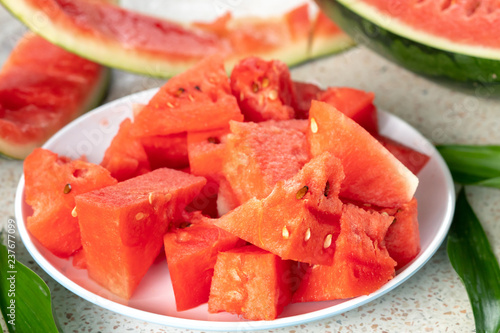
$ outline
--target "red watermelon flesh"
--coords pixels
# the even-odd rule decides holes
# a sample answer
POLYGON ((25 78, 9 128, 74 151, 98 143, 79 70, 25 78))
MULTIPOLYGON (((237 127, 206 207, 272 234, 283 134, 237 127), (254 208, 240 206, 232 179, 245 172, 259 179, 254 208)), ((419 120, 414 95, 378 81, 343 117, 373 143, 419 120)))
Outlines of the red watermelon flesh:
POLYGON ((291 300, 290 281, 282 277, 289 275, 291 262, 283 260, 273 254, 254 246, 246 246, 224 252, 220 252, 215 265, 208 305, 209 312, 214 313, 223 311, 240 315, 245 319, 254 320, 274 320, 291 300))
POLYGON ((295 119, 308 119, 309 115, 309 111, 312 100, 317 100, 319 95, 323 90, 316 85, 311 83, 293 81, 293 83, 295 94, 295 100, 293 105, 292 105, 295 111, 295 119))
POLYGON ((394 276, 396 262, 390 257, 384 244, 384 238, 389 227, 393 220, 390 216, 373 212, 369 212, 352 205, 348 204, 343 207, 340 222, 340 234, 336 241, 336 247, 332 265, 312 265, 306 274, 299 288, 292 297, 294 302, 318 301, 350 298, 369 294, 377 290, 394 276))
POLYGON ((421 32, 428 33, 433 36, 444 38, 459 43, 481 47, 487 47, 496 48, 500 47, 500 41, 497 34, 492 32, 496 30, 500 24, 500 6, 498 2, 493 1, 422 1, 417 3, 401 1, 369 0, 363 0, 367 5, 372 6, 391 17, 394 17, 394 11, 397 10, 397 20, 410 26, 421 32))
POLYGON ((394 221, 389 228, 385 237, 385 244, 390 255, 397 263, 396 268, 401 268, 414 259, 420 251, 420 239, 417 206, 417 201, 415 198, 398 209, 394 216, 395 217, 394 221))
POLYGON ((210 217, 215 218, 219 217, 217 205, 217 201, 219 189, 219 183, 215 180, 207 177, 207 182, 198 195, 191 201, 186 208, 186 211, 190 212, 201 211, 205 215, 210 217))
POLYGON ((133 137, 130 132, 132 127, 132 121, 127 117, 120 125, 119 131, 117 133, 114 137, 110 145, 107 149, 103 158, 101 165, 110 171, 111 175, 119 181, 122 181, 151 171, 150 162, 149 164, 148 158, 141 142, 138 138, 133 137))
POLYGON ((240 205, 232 188, 228 181, 224 178, 221 178, 219 184, 219 189, 217 199, 217 208, 219 217, 224 215, 234 209, 240 205))
POLYGON ((399 161, 362 127, 327 103, 313 101, 310 112, 310 127, 308 133, 311 155, 316 156, 327 150, 341 160, 344 168, 345 176, 340 195, 342 197, 383 207, 398 207, 408 202, 412 199, 418 184, 418 178, 399 161))
POLYGON ((231 211, 214 222, 219 227, 259 247, 269 251, 279 256, 283 259, 288 259, 315 264, 330 264, 333 258, 335 243, 340 227, 339 222, 342 203, 337 198, 344 175, 340 161, 328 153, 324 153, 308 162, 295 176, 288 180, 278 182, 269 196, 261 200, 253 198, 231 211))
POLYGON ((289 120, 284 120, 278 121, 274 120, 270 120, 262 122, 259 123, 260 126, 271 127, 276 127, 286 129, 292 129, 296 130, 305 134, 307 134, 308 129, 309 125, 308 120, 304 119, 291 119, 289 120))
POLYGON ((339 111, 346 115, 372 134, 378 134, 378 121, 376 108, 373 104, 374 97, 375 97, 373 93, 346 87, 331 87, 322 92, 318 96, 318 100, 329 104, 335 107, 339 111))
POLYGON ((89 276, 115 294, 126 299, 130 298, 142 278, 161 250, 163 243, 163 236, 172 222, 181 218, 185 207, 198 193, 205 183, 205 179, 172 169, 162 168, 105 188, 80 195, 76 198, 76 210, 80 226, 82 243, 86 258, 89 276))
POLYGON ((250 57, 244 59, 235 66, 231 74, 231 91, 238 101, 239 106, 244 116, 246 121, 259 122, 272 119, 279 120, 294 119, 294 111, 292 107, 294 100, 294 92, 292 82, 288 68, 285 63, 277 60, 266 61, 262 59, 254 57, 250 57))
POLYGON ((85 255, 85 253, 83 250, 83 248, 80 248, 80 250, 76 251, 73 255, 72 265, 77 268, 80 269, 86 269, 87 267, 85 255))
POLYGON ((168 168, 181 169, 189 166, 189 162, 187 148, 187 132, 179 133, 161 136, 152 136, 141 138, 141 142, 145 151, 152 170, 166 167, 168 168))
POLYGON ((209 130, 226 127, 229 120, 244 120, 235 98, 231 94, 229 83, 222 60, 217 57, 209 57, 202 61, 185 72, 170 79, 155 95, 136 117, 134 122, 133 135, 141 137, 196 131, 209 130))
POLYGON ((213 271, 219 251, 226 251, 238 246, 244 245, 244 242, 237 237, 230 234, 212 224, 208 218, 199 215, 193 219, 199 219, 187 227, 176 229, 164 235, 164 244, 168 267, 175 297, 177 311, 183 311, 197 306, 204 303, 208 302, 213 271))
POLYGON ((296 174, 309 158, 306 136, 302 133, 293 129, 286 129, 270 126, 263 126, 253 123, 230 122, 231 133, 227 139, 227 147, 223 170, 223 174, 231 186, 238 201, 242 203, 253 197, 260 199, 266 197, 272 190, 276 182, 289 178, 296 174))
POLYGON ((80 231, 77 218, 72 216, 72 211, 75 206, 75 196, 79 194, 115 184, 116 180, 112 177, 108 171, 100 166, 81 160, 72 160, 41 148, 37 148, 24 160, 25 191, 26 201, 33 209, 33 215, 27 218, 26 226, 30 233, 46 248, 57 256, 67 258, 81 248, 80 231))
POLYGON ((429 161, 430 157, 409 147, 404 145, 389 138, 381 135, 376 136, 377 140, 390 152, 402 163, 412 172, 416 175, 420 172, 427 163, 429 161))
POLYGON ((190 169, 192 174, 206 177, 210 179, 218 180, 221 175, 225 153, 226 141, 226 136, 229 132, 229 128, 220 129, 197 132, 189 132, 187 136, 187 145, 190 169))

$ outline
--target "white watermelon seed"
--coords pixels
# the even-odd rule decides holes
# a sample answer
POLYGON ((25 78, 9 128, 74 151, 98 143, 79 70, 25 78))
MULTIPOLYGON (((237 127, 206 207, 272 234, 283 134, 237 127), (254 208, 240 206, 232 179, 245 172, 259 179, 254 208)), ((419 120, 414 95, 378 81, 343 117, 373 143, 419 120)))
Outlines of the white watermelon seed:
POLYGON ((328 234, 325 238, 323 246, 325 249, 331 246, 332 240, 332 234, 328 234))
POLYGON ((311 233, 310 228, 308 228, 305 233, 304 241, 306 241, 306 242, 310 239, 311 235, 311 233))
POLYGON ((72 211, 71 214, 73 217, 77 217, 77 215, 76 206, 75 206, 72 211))
POLYGON ((311 122, 310 126, 312 133, 317 133, 318 131, 318 126, 316 121, 315 118, 311 118, 311 122))
POLYGON ((289 237, 289 232, 286 226, 284 226, 282 230, 282 235, 284 239, 288 239, 289 237))

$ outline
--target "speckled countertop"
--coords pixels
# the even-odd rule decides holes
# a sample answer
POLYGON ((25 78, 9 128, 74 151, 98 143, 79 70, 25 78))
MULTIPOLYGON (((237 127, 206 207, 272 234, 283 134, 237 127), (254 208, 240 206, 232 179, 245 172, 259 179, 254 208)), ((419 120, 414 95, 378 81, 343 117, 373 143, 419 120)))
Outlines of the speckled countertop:
MULTIPOLYGON (((500 100, 486 100, 452 91, 416 76, 386 61, 363 47, 357 47, 345 53, 312 62, 292 69, 292 78, 318 83, 324 86, 350 86, 375 92, 377 106, 404 119, 435 143, 500 143, 500 100)), ((465 290, 451 266, 443 245, 431 260, 419 271, 401 286, 372 302, 340 315, 303 325, 276 329, 271 332, 475 332, 472 312, 465 290)), ((184 332, 183 330, 160 326, 129 318, 99 307, 71 293, 52 279, 36 264, 19 241, 17 247, 17 259, 26 264, 43 278, 51 289, 56 315, 65 332, 184 332)), ((483 224, 496 254, 500 259, 500 190, 470 188, 468 192, 471 203, 483 224)), ((0 227, 6 227, 9 218, 14 218, 14 204, 15 190, 22 171, 22 162, 0 159, 0 227)), ((164 81, 116 71, 108 101, 149 88, 161 85, 164 81)), ((5 60, 16 41, 25 30, 0 6, 0 65, 5 60)))

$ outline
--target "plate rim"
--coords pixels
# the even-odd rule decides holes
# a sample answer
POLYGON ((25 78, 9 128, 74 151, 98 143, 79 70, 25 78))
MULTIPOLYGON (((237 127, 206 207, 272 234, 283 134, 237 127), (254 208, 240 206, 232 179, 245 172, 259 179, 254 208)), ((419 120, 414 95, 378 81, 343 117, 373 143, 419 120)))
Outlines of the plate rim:
MULTIPOLYGON (((16 189, 15 204, 15 215, 19 233, 26 248, 38 265, 53 279, 74 294, 90 302, 115 313, 156 324, 185 329, 193 329, 209 331, 232 330, 263 330, 303 324, 331 317, 348 311, 370 302, 384 295, 402 284, 421 269, 432 257, 444 241, 451 224, 455 205, 455 190, 451 174, 445 162, 432 143, 411 125, 397 116, 378 109, 378 114, 385 122, 392 119, 405 126, 416 134, 431 150, 430 158, 435 158, 440 170, 443 174, 446 185, 446 206, 444 210, 444 220, 428 247, 408 266, 396 276, 398 282, 393 283, 389 282, 372 294, 357 297, 323 309, 312 311, 307 313, 280 318, 270 321, 224 321, 189 319, 154 313, 121 304, 94 293, 77 284, 56 269, 36 248, 26 227, 23 217, 24 191, 24 173, 20 178, 16 189)), ((50 138, 42 147, 49 146, 68 130, 96 114, 111 108, 116 105, 123 102, 150 98, 160 88, 153 88, 125 96, 100 106, 69 123, 50 138)))

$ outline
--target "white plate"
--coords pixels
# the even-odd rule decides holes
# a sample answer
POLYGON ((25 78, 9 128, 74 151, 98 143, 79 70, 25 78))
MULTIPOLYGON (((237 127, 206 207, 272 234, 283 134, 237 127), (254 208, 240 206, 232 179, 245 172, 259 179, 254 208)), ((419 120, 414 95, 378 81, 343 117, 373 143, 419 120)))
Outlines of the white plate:
MULTIPOLYGON (((208 313, 206 304, 184 312, 176 312, 175 303, 166 262, 155 263, 143 279, 131 300, 127 302, 117 298, 88 278, 86 270, 75 269, 70 261, 55 257, 36 241, 28 232, 25 226, 26 217, 31 214, 31 209, 24 201, 24 177, 20 179, 17 190, 15 206, 19 232, 26 247, 38 264, 51 276, 70 291, 95 304, 121 314, 154 323, 189 329, 241 331, 260 329, 267 329, 300 324, 332 316, 356 308, 381 296, 401 284, 421 268, 431 257, 443 241, 451 223, 455 201, 454 186, 448 168, 432 144, 413 128, 399 118, 384 112, 379 112, 380 128, 383 134, 429 155, 431 159, 419 175, 420 183, 416 194, 419 204, 419 218, 422 250, 415 260, 399 271, 395 278, 373 294, 346 300, 290 304, 278 319, 271 321, 246 321, 228 313, 212 314, 208 313)), ((85 154, 91 162, 99 163, 107 146, 118 129, 119 124, 125 117, 131 117, 133 103, 146 103, 157 90, 153 89, 125 97, 100 107, 69 124, 50 139, 43 147, 58 153, 75 158, 85 154)))

